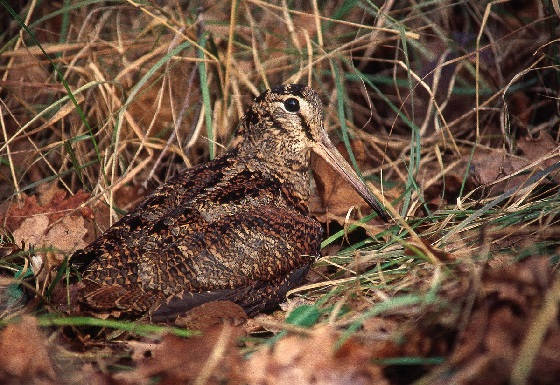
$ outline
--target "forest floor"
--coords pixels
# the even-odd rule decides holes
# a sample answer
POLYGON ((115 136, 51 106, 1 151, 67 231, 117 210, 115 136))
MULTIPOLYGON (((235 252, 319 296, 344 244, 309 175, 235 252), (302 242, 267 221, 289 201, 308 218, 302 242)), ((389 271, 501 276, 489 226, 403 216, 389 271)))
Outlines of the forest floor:
POLYGON ((557 384, 560 377, 560 229, 557 225, 560 209, 560 7, 557 1, 496 1, 490 2, 389 0, 281 1, 67 1, 0 0, 0 89, 0 382, 7 384, 179 384, 557 384), (372 217, 366 203, 320 159, 311 160, 315 181, 309 210, 326 228, 321 254, 302 286, 292 291, 277 311, 249 318, 232 303, 220 302, 198 308, 174 325, 64 315, 50 307, 54 286, 69 276, 68 255, 92 241, 155 188, 183 170, 225 153, 231 144, 243 112, 253 98, 266 89, 282 83, 309 83, 323 97, 328 133, 391 210, 394 220, 388 225, 372 217))

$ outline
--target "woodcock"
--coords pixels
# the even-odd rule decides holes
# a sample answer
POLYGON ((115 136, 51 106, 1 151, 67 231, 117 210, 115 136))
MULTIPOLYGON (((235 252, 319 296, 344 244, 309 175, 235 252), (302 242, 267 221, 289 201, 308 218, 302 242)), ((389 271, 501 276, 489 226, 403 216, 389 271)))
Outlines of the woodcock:
POLYGON ((387 216, 365 185, 331 143, 323 127, 323 112, 319 96, 311 88, 299 85, 288 85, 269 90, 257 97, 244 116, 240 126, 241 141, 232 149, 219 158, 189 169, 163 185, 87 247, 74 253, 70 261, 81 268, 82 276, 78 297, 80 308, 92 313, 132 317, 146 314, 154 321, 171 320, 195 306, 214 300, 229 300, 242 306, 249 315, 272 309, 284 300, 287 291, 300 283, 319 254, 323 227, 308 213, 308 199, 310 195, 310 151, 316 152, 346 179, 379 215, 387 220, 387 216))

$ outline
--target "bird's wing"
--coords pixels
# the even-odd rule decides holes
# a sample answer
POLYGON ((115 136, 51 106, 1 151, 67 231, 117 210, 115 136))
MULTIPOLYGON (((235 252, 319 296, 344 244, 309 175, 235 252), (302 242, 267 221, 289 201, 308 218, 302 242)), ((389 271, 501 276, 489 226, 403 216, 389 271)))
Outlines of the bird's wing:
POLYGON ((318 256, 322 232, 322 228, 316 220, 301 214, 290 208, 265 205, 244 208, 204 225, 197 226, 192 224, 205 219, 194 209, 188 210, 189 221, 178 221, 186 224, 180 227, 175 223, 160 226, 152 233, 139 258, 138 275, 143 286, 173 294, 187 290, 196 292, 241 287, 257 281, 268 281, 312 262, 312 257, 318 256))
POLYGON ((95 270, 83 278, 87 286, 89 280, 96 281, 93 291, 84 293, 85 303, 92 308, 107 310, 112 306, 121 310, 128 308, 135 312, 148 310, 133 301, 139 301, 146 305, 163 303, 153 315, 157 318, 168 318, 179 311, 183 312, 204 302, 223 299, 230 299, 252 312, 265 309, 279 302, 287 290, 299 281, 319 253, 322 229, 318 222, 290 208, 281 208, 274 206, 251 207, 203 226, 192 225, 203 218, 192 209, 185 209, 183 214, 190 217, 181 219, 175 215, 170 222, 154 223, 150 236, 136 252, 137 257, 125 262, 121 259, 114 261, 95 262, 95 270), (122 273, 134 272, 138 281, 133 285, 123 278, 122 273), (99 289, 98 282, 106 282, 107 289, 99 289), (181 228, 175 221, 186 224, 181 228), (136 265, 124 267, 127 262, 136 265), (168 301, 161 301, 162 294, 168 301))
POLYGON ((104 234, 84 249, 76 251, 70 259, 71 263, 81 271, 93 261, 105 254, 113 254, 120 249, 121 245, 129 239, 142 239, 141 234, 151 227, 151 225, 167 217, 173 216, 175 212, 183 207, 189 206, 189 202, 201 195, 204 190, 219 183, 224 176, 221 170, 229 166, 233 154, 229 153, 212 161, 186 170, 157 189, 134 209, 124 216, 107 230, 104 234))
POLYGON ((170 321, 185 313, 195 307, 211 301, 221 301, 226 300, 239 304, 245 311, 248 316, 252 316, 260 312, 271 310, 279 303, 283 302, 288 291, 299 284, 302 281, 309 269, 310 265, 306 265, 270 281, 261 281, 253 282, 251 285, 232 289, 225 289, 198 293, 186 292, 169 297, 158 306, 155 307, 149 314, 151 320, 155 322, 170 321))

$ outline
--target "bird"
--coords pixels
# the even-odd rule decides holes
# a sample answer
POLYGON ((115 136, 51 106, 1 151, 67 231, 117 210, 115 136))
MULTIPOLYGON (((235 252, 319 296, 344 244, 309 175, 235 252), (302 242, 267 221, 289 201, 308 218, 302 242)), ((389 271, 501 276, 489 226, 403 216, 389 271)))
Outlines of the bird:
POLYGON ((315 152, 346 179, 380 217, 387 221, 389 217, 380 204, 331 142, 324 128, 322 104, 318 93, 310 87, 297 84, 288 84, 269 89, 256 98, 246 111, 240 122, 238 130, 239 141, 234 147, 215 159, 187 169, 158 188, 89 245, 71 255, 70 261, 80 272, 81 278, 76 295, 80 311, 128 318, 146 316, 154 322, 170 322, 195 307, 213 301, 231 301, 241 306, 249 316, 272 310, 285 300, 286 293, 301 283, 315 260, 319 257, 323 231, 321 224, 309 214, 308 201, 311 193, 310 152, 315 152))

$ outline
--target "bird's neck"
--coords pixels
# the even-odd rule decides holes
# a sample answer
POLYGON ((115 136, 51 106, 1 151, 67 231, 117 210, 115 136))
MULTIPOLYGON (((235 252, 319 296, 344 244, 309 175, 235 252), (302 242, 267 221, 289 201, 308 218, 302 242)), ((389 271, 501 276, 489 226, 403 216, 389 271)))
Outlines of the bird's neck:
POLYGON ((238 155, 246 167, 251 170, 260 171, 263 175, 280 181, 289 191, 293 195, 307 204, 310 194, 310 178, 309 169, 310 155, 308 150, 302 151, 289 151, 281 146, 282 141, 276 141, 275 143, 265 142, 258 146, 253 145, 249 146, 245 146, 242 142, 238 149, 238 155))

